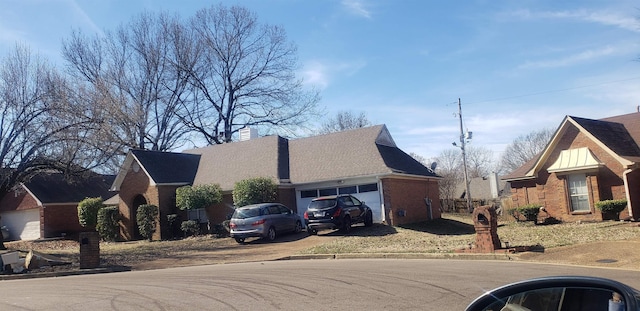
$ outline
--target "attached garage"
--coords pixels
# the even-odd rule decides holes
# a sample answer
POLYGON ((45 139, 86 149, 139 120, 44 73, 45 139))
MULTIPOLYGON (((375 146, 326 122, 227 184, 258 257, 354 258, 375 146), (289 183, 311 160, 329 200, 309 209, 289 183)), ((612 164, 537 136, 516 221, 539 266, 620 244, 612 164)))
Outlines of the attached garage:
POLYGON ((320 185, 311 189, 300 189, 297 191, 297 213, 302 216, 311 201, 315 198, 325 196, 340 194, 351 194, 370 207, 373 213, 373 217, 374 223, 381 223, 385 221, 381 202, 381 195, 379 191, 378 181, 372 180, 370 182, 351 185, 344 183, 336 186, 320 185))
POLYGON ((31 209, 3 212, 1 215, 2 224, 8 228, 10 236, 9 240, 34 240, 40 238, 40 208, 35 208, 31 209))

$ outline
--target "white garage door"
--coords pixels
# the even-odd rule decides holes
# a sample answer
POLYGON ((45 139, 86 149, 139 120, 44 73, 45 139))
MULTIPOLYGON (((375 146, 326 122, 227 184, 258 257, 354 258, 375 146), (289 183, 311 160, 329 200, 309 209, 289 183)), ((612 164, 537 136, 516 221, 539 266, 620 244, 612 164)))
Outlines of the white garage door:
POLYGON ((2 225, 6 226, 9 230, 11 240, 34 240, 40 238, 40 216, 39 207, 34 209, 6 212, 2 213, 2 217, 0 221, 2 225))
POLYGON ((314 188, 306 190, 301 190, 297 191, 297 211, 301 217, 306 210, 308 205, 314 197, 339 194, 346 194, 348 193, 363 201, 371 208, 373 215, 373 221, 380 224, 383 220, 383 213, 380 198, 380 194, 377 183, 365 183, 367 184, 351 185, 343 185, 339 187, 314 188))

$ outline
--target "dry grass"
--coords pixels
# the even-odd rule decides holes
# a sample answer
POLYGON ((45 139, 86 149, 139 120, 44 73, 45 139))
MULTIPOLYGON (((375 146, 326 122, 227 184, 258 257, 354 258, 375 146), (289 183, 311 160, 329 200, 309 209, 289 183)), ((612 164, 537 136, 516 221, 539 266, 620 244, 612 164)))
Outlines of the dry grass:
MULTIPOLYGON (((354 228, 353 233, 334 241, 305 250, 304 254, 361 253, 448 253, 463 248, 468 248, 469 244, 475 242, 475 231, 470 215, 466 214, 445 214, 442 219, 399 227, 375 226, 371 228, 354 228)), ((501 242, 509 242, 511 246, 527 246, 540 245, 545 248, 549 248, 600 241, 640 238, 640 227, 628 223, 611 221, 588 223, 567 223, 548 225, 536 225, 531 222, 517 222, 502 218, 499 222, 498 233, 501 242)))
MULTIPOLYGON (((445 214, 442 219, 399 227, 376 225, 368 228, 355 226, 350 234, 344 236, 341 232, 321 231, 321 235, 325 234, 338 237, 332 241, 301 251, 301 254, 372 253, 449 253, 462 248, 466 248, 475 241, 475 231, 469 214, 445 214)), ((640 228, 634 223, 609 221, 593 223, 568 223, 549 225, 535 225, 530 222, 516 222, 503 219, 499 222, 498 234, 502 242, 508 241, 511 246, 523 246, 540 245, 546 249, 560 246, 580 244, 599 241, 636 239, 640 237, 640 228)), ((237 243, 229 238, 216 238, 212 236, 199 236, 180 240, 147 242, 143 241, 111 243, 103 242, 100 246, 102 266, 129 266, 145 261, 178 256, 198 256, 199 253, 226 249, 237 243)), ((79 247, 76 241, 58 240, 41 242, 5 242, 9 249, 27 251, 34 250, 57 256, 70 261, 77 265, 79 254, 79 247)))

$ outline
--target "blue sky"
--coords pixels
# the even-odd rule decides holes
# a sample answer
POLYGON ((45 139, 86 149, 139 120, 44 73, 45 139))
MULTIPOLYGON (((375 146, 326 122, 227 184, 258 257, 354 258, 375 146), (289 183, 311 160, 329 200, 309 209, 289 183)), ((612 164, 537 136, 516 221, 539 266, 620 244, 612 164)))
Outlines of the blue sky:
MULTIPOLYGON (((380 0, 239 0, 222 2, 241 5, 257 13, 261 22, 284 26, 289 38, 298 45, 301 78, 321 90, 321 103, 329 117, 342 110, 365 113, 374 124, 386 124, 399 147, 431 159, 443 150, 453 148, 451 143, 460 139, 457 100, 461 99, 465 130, 474 132, 471 145, 493 150, 496 158, 515 137, 545 128, 557 128, 565 115, 598 118, 635 112, 640 103, 640 4, 636 1, 528 1, 482 0, 478 1, 380 0)), ((69 36, 72 29, 80 28, 86 33, 97 33, 113 29, 144 10, 177 12, 185 18, 217 2, 188 0, 175 1, 129 0, 82 1, 65 0, 0 0, 0 56, 4 56, 18 43, 22 43, 61 67, 61 40, 69 36)))

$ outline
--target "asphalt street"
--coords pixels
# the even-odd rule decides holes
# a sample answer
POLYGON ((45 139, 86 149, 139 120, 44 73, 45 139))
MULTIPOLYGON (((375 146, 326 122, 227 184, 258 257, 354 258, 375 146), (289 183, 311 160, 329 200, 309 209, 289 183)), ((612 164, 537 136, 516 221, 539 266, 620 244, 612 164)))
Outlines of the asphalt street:
POLYGON ((640 289, 640 271, 505 261, 434 259, 318 259, 314 260, 290 260, 197 266, 156 270, 4 281, 0 282, 0 310, 261 310, 333 310, 340 309, 373 310, 462 310, 476 297, 486 291, 505 284, 534 277, 558 275, 584 275, 611 278, 640 289))

